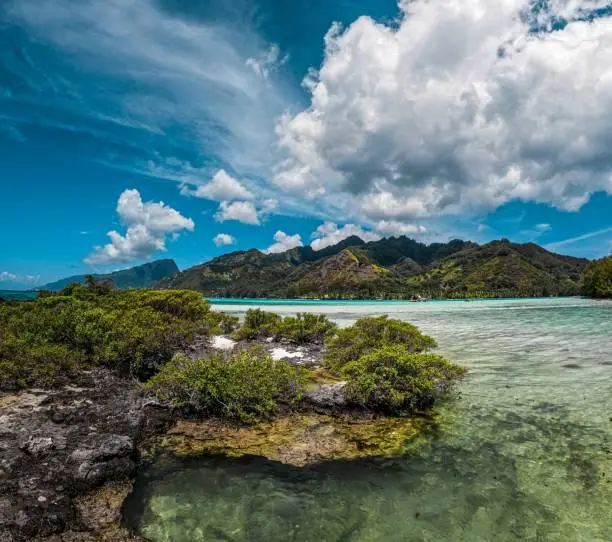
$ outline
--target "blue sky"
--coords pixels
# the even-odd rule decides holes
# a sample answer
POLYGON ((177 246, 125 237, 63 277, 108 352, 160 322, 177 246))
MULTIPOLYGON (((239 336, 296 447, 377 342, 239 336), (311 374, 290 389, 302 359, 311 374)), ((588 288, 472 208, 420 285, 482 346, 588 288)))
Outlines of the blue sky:
POLYGON ((535 241, 561 253, 595 258, 609 254, 612 246, 612 22, 605 2, 507 0, 494 11, 486 1, 435 0, 410 3, 387 0, 294 1, 230 0, 222 3, 205 0, 9 0, 0 17, 0 289, 29 287, 71 274, 109 271, 161 257, 172 257, 184 268, 231 250, 254 248, 275 251, 310 242, 317 249, 356 232, 367 240, 402 233, 426 242, 463 238, 483 242, 504 236, 519 242, 535 241))

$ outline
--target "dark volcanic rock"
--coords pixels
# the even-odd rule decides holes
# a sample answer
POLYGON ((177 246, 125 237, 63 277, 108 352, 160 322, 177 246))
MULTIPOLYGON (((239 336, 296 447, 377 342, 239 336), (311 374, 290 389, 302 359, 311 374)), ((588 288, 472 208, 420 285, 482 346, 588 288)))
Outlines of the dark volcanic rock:
POLYGON ((96 540, 96 528, 77 508, 75 499, 110 482, 130 480, 137 463, 137 445, 144 438, 167 427, 170 415, 130 381, 117 378, 108 371, 98 370, 84 374, 74 385, 57 390, 30 390, 14 395, 0 394, 0 541, 26 541, 71 531, 75 540, 96 540))

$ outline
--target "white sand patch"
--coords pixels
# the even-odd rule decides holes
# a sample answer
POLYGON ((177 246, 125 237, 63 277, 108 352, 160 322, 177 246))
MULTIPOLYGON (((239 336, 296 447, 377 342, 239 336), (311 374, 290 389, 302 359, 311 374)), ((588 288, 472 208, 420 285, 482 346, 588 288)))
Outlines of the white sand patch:
POLYGON ((211 346, 215 349, 228 351, 233 350, 237 342, 224 336, 213 336, 211 346))
POLYGON ((272 350, 271 355, 274 360, 289 359, 299 358, 300 359, 304 357, 304 353, 300 351, 290 352, 284 349, 279 347, 272 350))

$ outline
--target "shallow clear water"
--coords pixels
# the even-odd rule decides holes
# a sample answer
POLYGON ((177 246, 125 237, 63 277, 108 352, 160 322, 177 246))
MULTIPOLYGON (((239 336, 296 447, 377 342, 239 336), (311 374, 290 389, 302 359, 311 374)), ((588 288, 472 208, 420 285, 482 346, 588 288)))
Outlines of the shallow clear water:
MULTIPOLYGON (((154 541, 443 541, 612 541, 612 303, 573 299, 421 303, 351 303, 311 306, 278 304, 272 309, 285 315, 306 310, 322 312, 346 326, 362 315, 387 314, 410 321, 438 339, 442 354, 469 368, 469 374, 460 385, 460 396, 442 406, 441 429, 411 455, 394 460, 334 462, 302 470, 254 459, 201 458, 189 461, 161 460, 141 474, 125 511, 129 522, 154 541)), ((217 308, 240 315, 246 310, 246 305, 225 303, 217 308)))

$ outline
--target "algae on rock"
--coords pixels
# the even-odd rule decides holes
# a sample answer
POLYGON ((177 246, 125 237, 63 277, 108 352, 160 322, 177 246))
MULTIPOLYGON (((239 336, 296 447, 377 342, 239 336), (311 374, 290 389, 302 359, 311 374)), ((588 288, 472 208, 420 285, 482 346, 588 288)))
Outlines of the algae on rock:
POLYGON ((351 419, 313 413, 295 413, 251 426, 231 426, 223 421, 211 419, 199 421, 178 421, 159 442, 160 449, 180 456, 208 454, 222 454, 232 457, 261 456, 271 460, 300 467, 328 460, 351 459, 376 456, 391 456, 400 455, 418 442, 432 426, 432 420, 423 417, 405 418, 378 417, 374 418, 356 417, 351 419))

